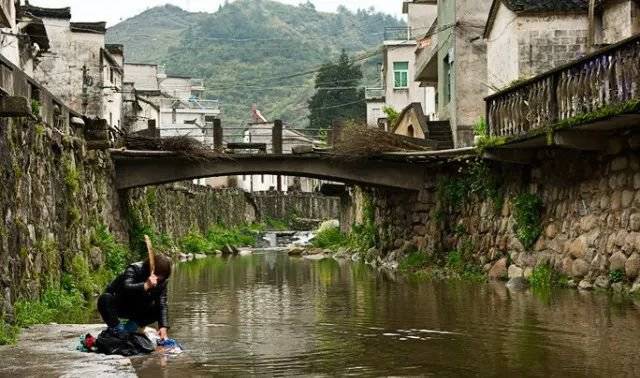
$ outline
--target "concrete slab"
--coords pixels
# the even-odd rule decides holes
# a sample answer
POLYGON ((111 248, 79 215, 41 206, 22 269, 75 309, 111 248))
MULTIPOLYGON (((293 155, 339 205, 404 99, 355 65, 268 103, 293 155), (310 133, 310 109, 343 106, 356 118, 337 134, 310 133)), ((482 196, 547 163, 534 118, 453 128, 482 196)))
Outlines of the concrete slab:
POLYGON ((95 377, 99 376, 122 377, 137 377, 129 358, 118 356, 108 356, 90 353, 83 353, 75 350, 80 336, 89 333, 96 336, 104 329, 104 325, 46 325, 33 327, 23 331, 16 346, 8 346, 0 347, 0 376, 23 377, 95 377))

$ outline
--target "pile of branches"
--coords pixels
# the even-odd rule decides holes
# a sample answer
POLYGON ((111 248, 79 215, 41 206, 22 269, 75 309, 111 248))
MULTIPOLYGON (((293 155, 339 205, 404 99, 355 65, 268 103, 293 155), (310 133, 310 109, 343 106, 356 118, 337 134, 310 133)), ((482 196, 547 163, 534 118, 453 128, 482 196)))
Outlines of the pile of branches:
POLYGON ((419 151, 430 150, 426 147, 413 142, 408 138, 387 132, 381 129, 368 127, 367 125, 354 123, 348 123, 343 127, 338 139, 334 144, 332 150, 332 154, 343 159, 361 159, 378 156, 386 152, 396 152, 419 151))
POLYGON ((153 137, 138 135, 126 134, 123 139, 125 148, 130 150, 151 151, 169 151, 174 153, 181 157, 197 160, 205 160, 225 157, 223 153, 212 149, 195 139, 189 136, 157 137, 153 137))

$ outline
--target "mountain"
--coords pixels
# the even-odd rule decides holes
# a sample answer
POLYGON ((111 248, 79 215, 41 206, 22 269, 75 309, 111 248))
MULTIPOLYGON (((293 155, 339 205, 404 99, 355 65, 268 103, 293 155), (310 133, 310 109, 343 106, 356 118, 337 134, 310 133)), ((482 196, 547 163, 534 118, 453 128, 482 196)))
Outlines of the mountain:
MULTIPOLYGON (((308 124, 307 102, 313 93, 314 74, 321 64, 337 59, 344 48, 351 57, 374 51, 382 42, 384 27, 405 25, 402 21, 371 9, 352 12, 341 6, 336 13, 318 12, 310 2, 294 6, 268 0, 237 0, 221 6, 216 13, 191 13, 170 5, 150 9, 109 29, 106 39, 111 43, 125 44, 126 61, 131 62, 164 64, 168 73, 204 78, 207 88, 206 97, 222 100, 224 125, 238 126, 249 120, 251 105, 255 103, 268 119, 281 119, 298 127, 308 124)), ((380 60, 380 55, 362 62, 366 79, 373 81, 377 80, 376 68, 380 60)))

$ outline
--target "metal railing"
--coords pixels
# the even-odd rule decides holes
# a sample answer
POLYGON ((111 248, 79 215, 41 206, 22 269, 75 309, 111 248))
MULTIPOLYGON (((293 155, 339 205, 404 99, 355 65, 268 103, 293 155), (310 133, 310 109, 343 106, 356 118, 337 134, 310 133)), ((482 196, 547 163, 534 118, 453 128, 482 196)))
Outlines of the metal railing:
POLYGON ((411 27, 385 27, 384 32, 384 41, 408 41, 412 39, 411 31, 411 27))
POLYGON ((365 100, 383 99, 385 96, 385 89, 383 88, 365 88, 365 100))
POLYGON ((187 109, 192 110, 215 111, 220 111, 220 100, 213 100, 191 99, 185 100, 170 98, 164 98, 160 100, 160 107, 163 109, 187 109))
POLYGON ((597 111, 609 105, 623 104, 631 100, 640 99, 640 34, 584 57, 487 97, 486 101, 487 111, 487 119, 490 135, 494 136, 515 137, 524 135, 531 131, 541 129, 578 116, 597 111))

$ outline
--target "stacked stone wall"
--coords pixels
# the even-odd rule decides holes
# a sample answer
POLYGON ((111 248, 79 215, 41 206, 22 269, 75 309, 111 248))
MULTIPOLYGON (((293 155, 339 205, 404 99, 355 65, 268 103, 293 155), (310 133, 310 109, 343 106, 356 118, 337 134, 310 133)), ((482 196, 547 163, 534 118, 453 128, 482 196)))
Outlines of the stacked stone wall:
POLYGON ((18 298, 34 298, 51 282, 59 282, 62 273, 79 254, 97 266, 102 262, 101 256, 90 256, 92 231, 99 225, 106 225, 116 234, 122 237, 127 233, 119 216, 118 195, 112 191, 113 165, 105 152, 88 151, 79 131, 67 129, 59 130, 27 118, 1 118, 0 123, 0 176, 1 180, 0 201, 0 315, 10 309, 10 305, 18 298))
POLYGON ((556 150, 538 153, 537 162, 532 165, 518 165, 487 163, 492 176, 500 178, 501 199, 496 209, 496 199, 477 193, 470 194, 468 199, 456 205, 445 204, 440 190, 443 181, 460 179, 465 173, 466 163, 450 163, 445 169, 431 170, 424 189, 418 193, 383 190, 369 191, 376 206, 376 219, 381 239, 379 263, 389 263, 399 260, 408 251, 415 249, 445 256, 452 251, 470 248, 473 261, 493 278, 529 277, 536 267, 546 265, 567 276, 571 282, 584 288, 608 288, 637 287, 640 265, 640 151, 630 150, 609 154, 586 153, 556 150), (525 248, 514 230, 515 199, 523 193, 533 193, 543 202, 539 226, 542 233, 531 247, 525 248))
POLYGON ((270 219, 288 219, 292 217, 326 220, 331 219, 338 219, 340 216, 340 198, 325 196, 314 193, 309 193, 287 192, 283 193, 277 192, 258 192, 250 194, 255 202, 258 213, 262 220, 270 219))

